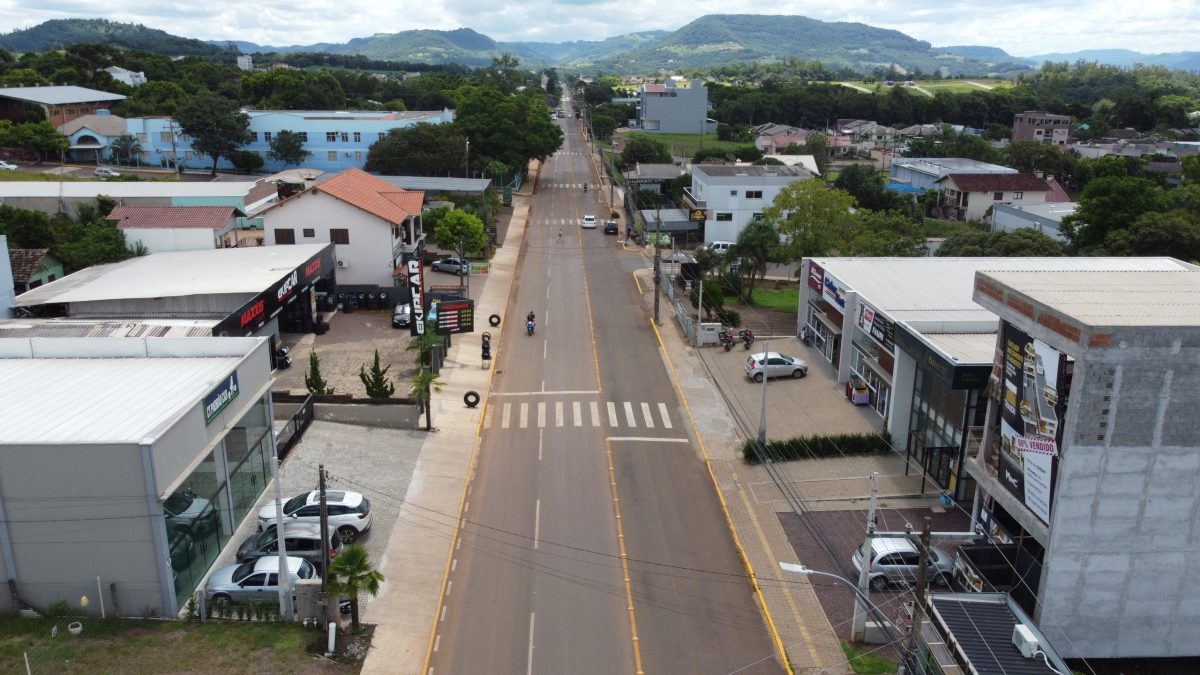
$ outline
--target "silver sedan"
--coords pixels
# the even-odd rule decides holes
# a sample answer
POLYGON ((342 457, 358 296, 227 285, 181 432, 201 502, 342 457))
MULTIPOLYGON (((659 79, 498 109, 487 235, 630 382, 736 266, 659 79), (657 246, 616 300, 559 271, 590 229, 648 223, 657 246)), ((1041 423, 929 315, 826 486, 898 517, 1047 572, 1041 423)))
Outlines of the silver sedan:
POLYGON ((807 375, 807 366, 804 361, 775 352, 753 354, 748 357, 745 366, 746 375, 756 382, 763 382, 764 372, 770 378, 786 377, 801 378, 807 375))

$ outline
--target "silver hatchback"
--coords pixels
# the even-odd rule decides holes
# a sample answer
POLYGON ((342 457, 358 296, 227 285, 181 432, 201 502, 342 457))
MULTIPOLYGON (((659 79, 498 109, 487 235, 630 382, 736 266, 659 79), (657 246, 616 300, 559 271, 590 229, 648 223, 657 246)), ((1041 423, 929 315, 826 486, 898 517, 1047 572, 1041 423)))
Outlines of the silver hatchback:
POLYGON ((769 378, 789 377, 802 378, 807 375, 807 366, 804 361, 775 352, 755 353, 748 357, 745 366, 745 373, 756 382, 762 382, 764 375, 769 378))
MULTIPOLYGON (((916 582, 919 565, 920 553, 916 545, 906 538, 878 537, 865 542, 853 555, 852 563, 856 571, 861 571, 864 551, 870 546, 868 569, 871 590, 882 591, 894 584, 912 584, 916 582)), ((949 554, 942 550, 931 546, 929 552, 927 579, 936 585, 942 587, 947 586, 953 571, 953 560, 949 554)))

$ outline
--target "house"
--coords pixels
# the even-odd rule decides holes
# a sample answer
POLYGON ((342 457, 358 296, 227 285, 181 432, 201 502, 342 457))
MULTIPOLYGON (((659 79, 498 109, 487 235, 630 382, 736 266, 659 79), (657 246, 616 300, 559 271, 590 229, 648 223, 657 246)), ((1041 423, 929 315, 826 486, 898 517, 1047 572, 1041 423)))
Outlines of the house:
POLYGON ((637 190, 647 190, 659 194, 666 194, 671 184, 678 178, 688 172, 678 164, 654 163, 638 163, 631 169, 623 172, 626 184, 637 190))
POLYGON ((96 113, 99 109, 107 109, 113 104, 126 98, 125 96, 77 86, 35 86, 33 87, 22 87, 0 88, 0 119, 8 119, 16 123, 31 121, 26 117, 25 106, 30 105, 42 108, 46 120, 57 127, 79 117, 96 113))
POLYGON ((263 221, 266 245, 271 246, 328 242, 336 245, 339 290, 369 291, 394 288, 393 275, 405 262, 418 256, 426 243, 421 215, 425 192, 405 190, 358 169, 349 169, 329 179, 268 207, 259 214, 263 221))
POLYGON ((686 88, 670 79, 664 84, 644 84, 639 92, 639 102, 637 108, 636 125, 639 130, 651 132, 696 134, 716 132, 717 122, 708 118, 708 99, 707 88, 700 79, 693 79, 686 88))
MULTIPOLYGON (((233 181, 186 182, 164 181, 66 181, 61 183, 45 181, 0 181, 0 203, 17 208, 42 211, 51 215, 65 213, 74 216, 80 204, 94 205, 99 197, 111 198, 119 204, 165 206, 229 206, 251 215, 258 209, 276 200, 278 196, 276 184, 268 177, 257 180, 241 177, 233 181)), ((242 226, 253 227, 252 219, 248 217, 242 226)))
POLYGON ((914 192, 919 193, 938 189, 937 181, 950 173, 967 174, 1017 174, 1017 169, 966 158, 917 158, 896 158, 890 166, 888 189, 900 192, 914 192))
POLYGON ((1011 138, 1014 142, 1024 140, 1041 142, 1055 145, 1065 149, 1070 132, 1070 116, 1052 114, 1041 111, 1026 111, 1015 115, 1013 125, 1011 138))
POLYGON ((829 139, 829 146, 832 156, 854 156, 861 153, 868 154, 873 150, 894 148, 899 137, 895 129, 869 120, 847 119, 838 119, 833 137, 829 139))
POLYGON ((119 161, 124 160, 132 162, 136 157, 114 157, 112 143, 117 139, 128 134, 125 118, 110 114, 108 110, 100 110, 94 114, 84 115, 58 126, 59 132, 66 136, 69 142, 66 158, 70 161, 79 161, 99 164, 108 159, 119 161))
POLYGON ((770 123, 752 127, 751 132, 755 137, 755 146, 766 155, 777 154, 790 145, 798 145, 806 143, 807 131, 798 127, 770 123))
MULTIPOLYGON (((239 219, 246 215, 238 209, 230 206, 165 206, 121 205, 114 208, 107 217, 122 231, 130 248, 139 245, 150 253, 173 251, 239 247, 239 219)), ((257 243, 250 243, 255 237, 247 237, 247 245, 260 245, 262 236, 261 230, 249 230, 257 234, 257 243)))
POLYGON ((1080 205, 1073 202, 1047 202, 1038 204, 1009 204, 999 203, 994 205, 991 226, 992 230, 1011 232, 1021 228, 1035 229, 1059 241, 1065 241, 1065 237, 1061 232, 1061 224, 1063 218, 1074 213, 1080 205))
POLYGON ((8 259, 12 273, 12 280, 15 293, 20 294, 56 280, 66 275, 62 261, 50 254, 48 249, 8 249, 8 259))
POLYGON ((771 205, 781 189, 794 182, 814 178, 813 174, 800 167, 756 165, 740 166, 698 164, 692 167, 692 186, 684 190, 684 205, 689 209, 703 211, 705 216, 704 242, 709 243, 715 240, 736 241, 738 235, 752 219, 761 217, 765 208, 771 205))
POLYGON ((110 75, 114 80, 130 86, 136 86, 147 83, 147 79, 143 71, 133 71, 117 66, 111 66, 102 70, 110 75))
POLYGON ((967 174, 951 173, 936 181, 945 197, 939 206, 946 215, 965 221, 982 221, 996 203, 1010 203, 1035 204, 1044 203, 1051 188, 1044 179, 1028 174, 967 174))

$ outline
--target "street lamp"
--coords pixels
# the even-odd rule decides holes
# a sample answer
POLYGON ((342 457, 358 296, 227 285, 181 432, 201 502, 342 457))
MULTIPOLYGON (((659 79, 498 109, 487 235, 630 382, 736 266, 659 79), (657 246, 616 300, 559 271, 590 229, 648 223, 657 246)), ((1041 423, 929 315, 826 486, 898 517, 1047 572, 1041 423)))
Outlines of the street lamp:
POLYGON ((779 564, 781 569, 785 571, 807 576, 814 575, 829 577, 840 581, 850 587, 855 593, 857 600, 873 610, 882 617, 882 611, 878 606, 871 602, 864 592, 853 582, 839 575, 815 570, 808 568, 801 564, 787 563, 780 561, 779 564))

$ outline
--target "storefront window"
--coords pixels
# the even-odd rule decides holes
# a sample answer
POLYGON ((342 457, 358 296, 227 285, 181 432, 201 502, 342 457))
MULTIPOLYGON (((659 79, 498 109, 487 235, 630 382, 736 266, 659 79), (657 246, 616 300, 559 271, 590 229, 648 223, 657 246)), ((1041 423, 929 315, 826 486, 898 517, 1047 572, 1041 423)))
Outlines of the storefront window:
POLYGON ((910 454, 940 488, 951 491, 960 500, 973 492, 973 483, 961 485, 964 481, 961 459, 964 451, 964 432, 962 425, 970 392, 953 389, 918 364, 915 374, 908 448, 910 454))

